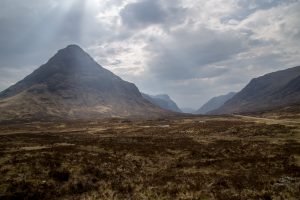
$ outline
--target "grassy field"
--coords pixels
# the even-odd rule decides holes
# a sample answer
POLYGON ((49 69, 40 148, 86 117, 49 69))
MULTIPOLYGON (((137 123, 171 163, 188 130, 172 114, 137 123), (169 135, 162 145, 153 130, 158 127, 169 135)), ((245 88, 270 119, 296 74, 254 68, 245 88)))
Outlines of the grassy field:
POLYGON ((0 199, 155 199, 288 199, 300 199, 300 148, 298 119, 291 119, 287 121, 279 119, 270 121, 254 117, 234 116, 236 117, 203 117, 168 119, 148 121, 134 121, 113 119, 104 121, 63 123, 32 123, 15 125, 4 124, 0 126, 0 199))

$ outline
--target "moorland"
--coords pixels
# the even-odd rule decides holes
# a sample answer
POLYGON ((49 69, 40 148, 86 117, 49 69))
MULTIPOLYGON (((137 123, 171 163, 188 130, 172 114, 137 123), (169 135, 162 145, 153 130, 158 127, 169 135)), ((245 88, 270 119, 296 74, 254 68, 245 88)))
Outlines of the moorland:
POLYGON ((58 122, 4 123, 0 125, 0 199, 7 199, 225 199, 297 199, 300 195, 300 124, 299 118, 269 118, 265 118, 261 115, 255 116, 213 116, 175 117, 166 119, 144 120, 127 120, 115 118, 98 121, 58 122))

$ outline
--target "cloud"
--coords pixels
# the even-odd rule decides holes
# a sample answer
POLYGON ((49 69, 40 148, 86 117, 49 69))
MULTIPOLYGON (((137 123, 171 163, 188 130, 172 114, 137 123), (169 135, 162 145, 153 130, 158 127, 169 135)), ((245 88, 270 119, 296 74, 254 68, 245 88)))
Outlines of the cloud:
POLYGON ((138 29, 145 28, 152 25, 161 25, 163 26, 167 24, 173 24, 174 21, 179 22, 183 19, 186 13, 184 8, 179 6, 176 7, 172 5, 179 2, 175 0, 170 4, 163 1, 157 0, 142 0, 127 4, 120 12, 121 19, 124 25, 131 29, 138 29))
POLYGON ((299 65, 300 59, 300 2, 296 0, 176 0, 169 1, 159 0, 109 0, 105 1, 91 0, 67 0, 63 1, 55 0, 29 0, 25 1, 11 0, 1 0, 0 8, 0 89, 4 89, 22 78, 47 60, 59 49, 71 43, 79 44, 85 49, 102 65, 126 80, 136 83, 141 90, 152 94, 159 93, 167 93, 175 99, 180 106, 197 108, 211 97, 233 91, 238 91, 248 83, 250 79, 269 72, 299 65))
POLYGON ((132 3, 125 6, 125 7, 120 13, 123 23, 127 26, 131 28, 135 28, 147 26, 152 24, 156 24, 163 23, 166 18, 167 15, 157 2, 156 0, 144 0, 144 1, 132 3))
POLYGON ((154 75, 164 79, 176 80, 177 79, 185 79, 203 77, 218 75, 223 75, 219 72, 226 72, 227 70, 217 66, 209 68, 205 68, 206 65, 227 59, 233 55, 242 52, 248 48, 247 39, 243 37, 243 35, 230 31, 217 31, 201 27, 194 30, 189 30, 188 32, 184 29, 178 30, 172 33, 167 39, 163 38, 162 39, 158 38, 149 44, 146 50, 153 52, 148 64, 149 69, 154 75))
POLYGON ((95 18, 96 13, 91 10, 86 11, 87 2, 78 0, 69 0, 65 1, 51 0, 46 1, 30 0, 21 2, 14 0, 9 1, 5 0, 0 2, 1 8, 1 14, 0 21, 1 31, 0 44, 1 48, 0 61, 0 65, 11 66, 20 64, 29 65, 39 63, 43 60, 43 61, 57 50, 71 43, 75 43, 87 46, 95 41, 107 37, 105 28, 95 18))

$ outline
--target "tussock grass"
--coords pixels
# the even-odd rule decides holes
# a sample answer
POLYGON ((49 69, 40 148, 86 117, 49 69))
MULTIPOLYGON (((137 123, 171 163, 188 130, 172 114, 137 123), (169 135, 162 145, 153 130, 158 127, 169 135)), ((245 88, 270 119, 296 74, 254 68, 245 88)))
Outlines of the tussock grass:
POLYGON ((297 199, 300 195, 300 168, 299 164, 300 148, 299 142, 293 138, 294 134, 293 128, 282 125, 271 125, 251 122, 235 118, 192 118, 188 119, 180 119, 149 121, 110 121, 69 124, 42 123, 36 124, 1 126, 0 155, 0 199, 225 199, 297 199), (36 148, 42 146, 46 148, 36 148))

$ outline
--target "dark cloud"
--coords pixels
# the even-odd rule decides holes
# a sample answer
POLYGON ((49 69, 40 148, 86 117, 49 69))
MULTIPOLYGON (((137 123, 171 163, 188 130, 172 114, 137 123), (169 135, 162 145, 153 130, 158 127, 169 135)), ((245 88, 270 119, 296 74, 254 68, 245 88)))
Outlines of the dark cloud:
POLYGON ((126 1, 112 0, 108 1, 90 0, 42 0, 0 0, 0 90, 5 88, 21 79, 43 63, 59 49, 71 43, 79 44, 91 54, 101 64, 126 80, 136 83, 141 90, 152 94, 159 93, 167 93, 175 99, 180 106, 197 108, 208 99, 214 96, 240 90, 252 78, 272 71, 294 66, 300 64, 300 22, 300 2, 296 0, 213 0, 209 1, 201 0, 144 0, 126 1))
POLYGON ((248 48, 247 40, 243 36, 230 31, 221 32, 205 28, 198 28, 200 29, 188 31, 182 30, 175 32, 172 35, 167 41, 158 39, 151 42, 147 48, 148 51, 154 52, 153 56, 149 61, 149 70, 157 76, 163 79, 175 80, 180 79, 186 79, 204 77, 202 78, 208 77, 219 76, 228 71, 228 69, 215 67, 205 68, 206 65, 224 60, 229 58, 233 55, 242 52, 248 48))
POLYGON ((132 28, 144 27, 152 24, 156 24, 163 23, 167 16, 167 15, 164 11, 160 6, 156 0, 144 0, 144 1, 133 3, 126 5, 124 9, 120 12, 121 17, 124 24, 129 27, 132 28))
POLYGON ((129 28, 138 29, 147 27, 151 25, 159 25, 168 26, 176 21, 178 23, 183 21, 185 17, 184 17, 186 13, 186 9, 182 7, 178 6, 179 7, 172 6, 178 1, 174 0, 171 4, 169 4, 163 1, 157 0, 141 0, 143 1, 138 1, 134 3, 127 4, 120 12, 120 14, 123 24, 129 28))

